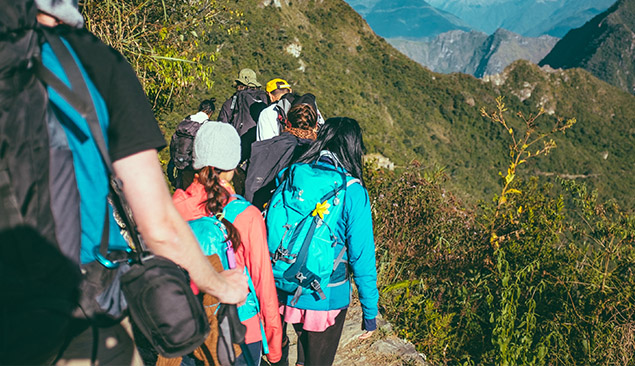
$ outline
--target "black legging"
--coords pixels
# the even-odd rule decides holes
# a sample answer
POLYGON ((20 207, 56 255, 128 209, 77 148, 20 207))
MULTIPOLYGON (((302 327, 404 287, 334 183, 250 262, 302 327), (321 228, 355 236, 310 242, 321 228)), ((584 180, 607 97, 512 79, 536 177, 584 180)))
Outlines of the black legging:
POLYGON ((335 323, 322 332, 317 332, 307 331, 302 329, 303 323, 293 324, 295 330, 298 337, 297 345, 298 353, 298 358, 297 363, 307 366, 330 366, 334 361, 335 355, 337 351, 347 311, 347 309, 342 309, 335 319, 335 323))

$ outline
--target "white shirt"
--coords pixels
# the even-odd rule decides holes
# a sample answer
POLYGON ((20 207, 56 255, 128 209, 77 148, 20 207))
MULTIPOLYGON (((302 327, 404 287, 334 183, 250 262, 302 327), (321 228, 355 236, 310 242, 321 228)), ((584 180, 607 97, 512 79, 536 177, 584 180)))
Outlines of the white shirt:
POLYGON ((208 120, 209 116, 204 112, 203 111, 199 111, 199 112, 195 114, 190 116, 190 119, 193 121, 200 123, 202 123, 208 120))
POLYGON ((279 125, 277 118, 278 117, 278 113, 275 109, 278 103, 274 103, 266 108, 260 113, 259 118, 257 124, 257 131, 256 140, 260 141, 272 138, 280 134, 279 125))

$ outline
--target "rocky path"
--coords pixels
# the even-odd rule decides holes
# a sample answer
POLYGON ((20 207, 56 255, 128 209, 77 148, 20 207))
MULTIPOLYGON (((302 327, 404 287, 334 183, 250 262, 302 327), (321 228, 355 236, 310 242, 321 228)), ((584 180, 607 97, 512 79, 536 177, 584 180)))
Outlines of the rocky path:
MULTIPOLYGON (((412 344, 396 336, 390 324, 385 321, 380 315, 378 319, 378 329, 369 339, 363 340, 357 338, 363 333, 360 328, 362 316, 361 308, 358 302, 354 302, 348 310, 347 316, 339 346, 335 359, 334 366, 367 365, 388 365, 392 366, 405 365, 415 365, 428 366, 423 357, 416 350, 412 344)), ((293 327, 287 326, 287 333, 291 341, 289 356, 289 365, 295 365, 296 357, 296 339, 293 327)))

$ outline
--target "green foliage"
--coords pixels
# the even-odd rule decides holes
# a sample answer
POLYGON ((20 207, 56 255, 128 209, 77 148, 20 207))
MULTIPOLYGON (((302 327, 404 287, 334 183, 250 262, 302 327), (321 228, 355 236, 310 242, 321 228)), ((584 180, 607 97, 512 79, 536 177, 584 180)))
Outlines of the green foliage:
POLYGON ((211 88, 214 84, 211 78, 212 66, 217 56, 216 51, 207 46, 215 32, 233 33, 237 28, 236 18, 240 18, 240 13, 229 7, 230 2, 223 0, 197 0, 187 1, 165 0, 160 1, 142 0, 129 1, 125 0, 83 0, 82 6, 87 28, 107 44, 121 52, 133 66, 156 112, 160 113, 171 109, 173 101, 193 91, 197 87, 211 88))
POLYGON ((483 342, 481 325, 475 320, 474 301, 483 301, 483 294, 476 294, 480 299, 474 299, 470 288, 481 281, 478 273, 467 274, 473 268, 480 268, 489 256, 488 249, 482 251, 483 233, 476 227, 473 213, 463 208, 459 200, 440 186, 448 177, 441 171, 426 173, 416 161, 402 174, 374 169, 368 164, 365 174, 373 209, 375 238, 379 257, 378 270, 380 292, 380 306, 386 317, 400 330, 400 334, 410 340, 432 360, 454 360, 457 349, 473 347, 480 350, 483 342), (470 329, 470 332, 457 333, 457 324, 470 329), (458 301, 455 305, 450 299, 458 301))
POLYGON ((403 175, 368 169, 368 186, 373 202, 381 291, 380 304, 385 316, 434 363, 455 364, 550 365, 599 364, 633 364, 635 347, 635 250, 635 219, 612 202, 600 202, 597 191, 589 191, 586 185, 562 178, 553 184, 546 184, 535 178, 522 178, 519 171, 520 161, 539 156, 544 159, 546 150, 536 154, 531 142, 547 141, 547 148, 552 134, 562 132, 572 126, 572 120, 544 130, 542 113, 525 118, 521 113, 518 121, 510 120, 500 98, 495 113, 483 113, 505 130, 511 141, 507 174, 501 174, 501 191, 494 199, 469 210, 441 187, 445 184, 438 174, 424 174, 416 165, 403 175))

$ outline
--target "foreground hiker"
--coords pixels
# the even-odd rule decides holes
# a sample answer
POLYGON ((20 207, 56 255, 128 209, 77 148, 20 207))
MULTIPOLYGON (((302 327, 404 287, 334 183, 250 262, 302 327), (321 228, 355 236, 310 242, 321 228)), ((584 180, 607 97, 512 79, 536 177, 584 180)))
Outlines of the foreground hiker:
POLYGON ((170 160, 167 167, 167 175, 170 182, 175 189, 185 189, 193 182, 194 172, 192 166, 192 154, 194 139, 198 130, 202 124, 210 120, 215 110, 215 98, 202 100, 196 114, 188 116, 178 125, 171 139, 170 146, 170 160))
MULTIPOLYGON (((320 129, 317 138, 306 152, 288 170, 281 173, 285 178, 274 193, 267 209, 268 244, 284 322, 292 324, 298 336, 298 364, 311 365, 332 365, 336 353, 352 291, 350 276, 354 279, 363 311, 362 329, 366 331, 360 338, 367 338, 376 328, 378 293, 376 281, 375 252, 369 196, 363 185, 362 168, 363 141, 360 127, 354 119, 339 117, 328 119, 320 129)), ((281 364, 286 363, 284 353, 281 364)))
POLYGON ((226 266, 232 267, 232 259, 235 253, 236 264, 246 267, 253 283, 254 296, 248 295, 247 303, 238 308, 240 320, 247 328, 245 343, 249 352, 243 352, 237 360, 236 365, 260 365, 261 354, 267 353, 268 361, 275 362, 280 361, 281 351, 282 329, 278 312, 278 303, 267 249, 265 225, 259 210, 241 197, 236 195, 230 183, 240 159, 240 139, 234 128, 227 124, 219 122, 208 122, 201 126, 194 141, 194 161, 193 166, 196 171, 194 181, 185 191, 177 190, 173 197, 174 204, 184 219, 188 220, 206 255, 218 254, 226 266), (227 238, 216 238, 220 225, 227 233, 227 238), (252 362, 247 363, 246 357, 250 357, 252 362))
MULTIPOLYGON (((122 183, 124 193, 145 243, 155 254, 168 258, 187 270, 193 280, 202 290, 216 295, 225 302, 236 303, 244 300, 247 285, 245 276, 237 271, 216 272, 203 255, 193 235, 172 204, 156 153, 165 143, 141 87, 131 67, 119 53, 106 46, 85 30, 73 28, 82 26, 83 20, 77 9, 77 2, 69 0, 37 0, 37 20, 52 33, 55 40, 62 38, 66 54, 71 54, 73 66, 79 69, 81 82, 90 91, 81 97, 88 96, 92 105, 86 107, 96 114, 108 141, 107 149, 115 174, 122 183)), ((109 237, 106 248, 119 249, 126 243, 116 226, 106 199, 108 184, 106 168, 86 127, 86 117, 62 101, 49 84, 48 93, 36 103, 14 103, 10 106, 15 116, 29 116, 10 120, 13 128, 1 117, 2 131, 13 131, 11 135, 3 135, 1 144, 3 148, 3 164, 12 165, 12 155, 29 149, 36 144, 51 144, 38 152, 51 150, 51 156, 57 153, 54 149, 65 146, 55 144, 65 140, 66 153, 72 153, 70 164, 51 169, 50 180, 33 181, 9 176, 9 184, 16 187, 29 187, 31 195, 26 198, 12 196, 10 190, 1 190, 3 203, 19 199, 16 213, 7 205, 0 206, 3 222, 1 234, 26 241, 1 242, 4 254, 5 244, 17 249, 44 247, 61 251, 71 263, 83 269, 95 263, 96 251, 104 237, 109 237), (77 176, 79 195, 77 214, 81 214, 81 220, 71 211, 62 211, 63 215, 55 215, 66 197, 53 193, 61 172, 69 169, 77 176), (46 222, 30 220, 33 203, 41 203, 40 207, 53 212, 54 221, 46 222), (50 137, 46 135, 47 121, 40 112, 46 108, 64 123, 64 129, 50 129, 50 137), (83 156, 75 151, 89 151, 97 156, 96 164, 87 164, 83 156), (5 225, 4 219, 17 213, 24 221, 5 225), (37 201, 35 196, 51 189, 50 200, 37 201), (41 226, 54 223, 53 236, 46 235, 41 226), (32 138, 43 126, 45 135, 38 142, 32 138), (20 135, 18 125, 28 126, 29 136, 20 135), (77 248, 69 244, 73 237, 82 238, 77 248), (22 231, 33 232, 33 236, 24 238, 17 234, 22 231), (87 189, 98 190, 99 194, 85 194, 87 189), (72 224, 81 222, 81 228, 72 224)), ((3 308, 1 326, 3 336, 1 364, 51 364, 59 350, 52 342, 65 341, 66 324, 53 329, 45 318, 36 324, 24 323, 12 327, 14 319, 3 308), (34 343, 28 332, 33 332, 48 341, 34 343)), ((71 340, 61 357, 61 363, 71 360, 89 364, 93 351, 99 364, 129 364, 138 361, 125 320, 120 325, 99 329, 100 337, 94 337, 90 328, 71 340)), ((21 46, 10 42, 30 33, 35 48, 29 51, 40 51, 35 24, 36 13, 31 1, 2 1, 0 16, 1 42, 9 42, 9 48, 0 47, 2 51, 21 46), (18 24, 13 29, 6 29, 7 24, 18 24)), ((5 100, 11 100, 23 90, 33 90, 34 94, 44 92, 45 88, 26 88, 38 83, 33 76, 34 71, 25 66, 37 63, 39 52, 3 54, 0 74, 4 83, 6 77, 21 76, 2 86, 2 110, 8 109, 5 100), (10 64, 16 57, 23 57, 17 65, 10 64), (7 92, 7 86, 16 88, 7 92)), ((6 277, 4 270, 11 269, 20 258, 1 258, 10 265, 1 266, 4 284, 24 283, 28 286, 34 281, 47 281, 37 270, 49 260, 48 252, 34 250, 28 253, 28 269, 33 271, 17 278, 6 277)), ((40 311, 60 312, 60 305, 53 282, 51 287, 28 294, 29 303, 11 304, 26 314, 38 315, 40 311)), ((41 47, 43 66, 63 80, 58 68, 67 66, 48 42, 41 47)), ((20 160, 20 172, 35 171, 49 173, 48 156, 39 161, 34 154, 30 159, 20 160)), ((89 325, 82 322, 76 330, 83 330, 89 325)), ((13 292, 31 287, 10 287, 13 292)))

